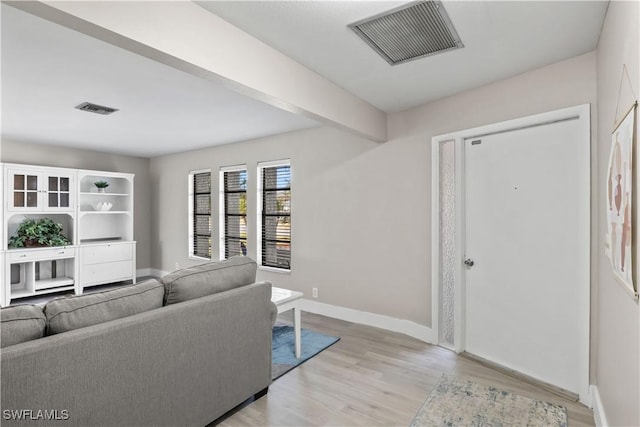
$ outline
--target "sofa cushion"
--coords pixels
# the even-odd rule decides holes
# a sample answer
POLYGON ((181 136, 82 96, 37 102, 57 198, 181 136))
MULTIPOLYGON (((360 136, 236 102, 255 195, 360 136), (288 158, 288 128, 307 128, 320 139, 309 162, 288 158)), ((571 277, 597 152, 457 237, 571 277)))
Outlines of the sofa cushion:
POLYGON ((161 280, 165 287, 165 295, 164 299, 165 305, 177 303, 224 291, 255 282, 257 266, 256 262, 247 256, 235 256, 227 260, 216 262, 210 262, 178 270, 164 276, 161 280))
POLYGON ((5 347, 36 339, 43 337, 45 333, 46 318, 41 308, 35 305, 18 305, 2 308, 0 311, 0 347, 5 347))
POLYGON ((128 286, 108 291, 55 299, 46 304, 44 310, 47 321, 47 336, 97 324, 129 316, 146 311, 161 307, 165 288, 157 280, 151 279, 136 285, 128 286))

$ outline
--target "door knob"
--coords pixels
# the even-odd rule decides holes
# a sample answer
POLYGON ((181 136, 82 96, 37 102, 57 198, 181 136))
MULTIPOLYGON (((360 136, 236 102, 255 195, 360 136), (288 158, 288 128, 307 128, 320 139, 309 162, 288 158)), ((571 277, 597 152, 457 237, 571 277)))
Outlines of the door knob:
POLYGON ((470 268, 471 267, 475 264, 474 263, 473 259, 467 258, 464 260, 464 264, 468 267, 470 268))

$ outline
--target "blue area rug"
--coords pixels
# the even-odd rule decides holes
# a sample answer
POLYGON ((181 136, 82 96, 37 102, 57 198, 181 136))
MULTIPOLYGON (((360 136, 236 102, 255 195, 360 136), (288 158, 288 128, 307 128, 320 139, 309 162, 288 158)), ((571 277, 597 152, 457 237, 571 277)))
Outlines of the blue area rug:
POLYGON ((301 329, 301 356, 298 360, 295 356, 295 343, 294 328, 291 326, 274 326, 272 333, 272 380, 276 379, 337 342, 341 338, 318 333, 305 329, 301 329))

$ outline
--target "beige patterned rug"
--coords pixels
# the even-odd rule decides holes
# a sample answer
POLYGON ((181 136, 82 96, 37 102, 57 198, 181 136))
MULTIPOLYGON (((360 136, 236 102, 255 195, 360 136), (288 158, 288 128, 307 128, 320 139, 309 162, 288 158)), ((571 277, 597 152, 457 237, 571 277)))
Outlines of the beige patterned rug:
POLYGON ((561 406, 518 395, 514 393, 483 385, 464 379, 443 375, 441 379, 412 422, 411 426, 521 426, 567 426, 567 420, 566 409, 561 406))

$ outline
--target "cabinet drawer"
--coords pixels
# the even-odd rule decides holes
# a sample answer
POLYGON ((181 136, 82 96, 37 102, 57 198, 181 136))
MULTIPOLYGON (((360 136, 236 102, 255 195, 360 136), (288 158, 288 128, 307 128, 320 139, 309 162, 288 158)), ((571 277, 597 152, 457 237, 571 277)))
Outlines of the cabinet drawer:
POLYGON ((61 247, 56 248, 20 250, 15 252, 9 251, 9 258, 11 262, 36 261, 46 259, 53 259, 70 258, 75 256, 75 248, 61 247))
POLYGON ((81 278, 81 282, 83 286, 105 283, 114 282, 124 280, 132 279, 133 265, 133 261, 129 260, 130 261, 121 261, 108 263, 85 265, 82 267, 81 278))
POLYGON ((99 245, 82 248, 82 264, 86 265, 117 262, 120 261, 129 261, 133 260, 133 244, 111 244, 99 245))

